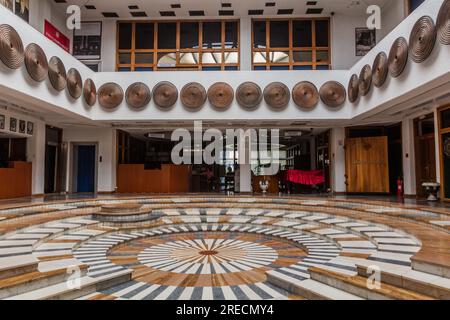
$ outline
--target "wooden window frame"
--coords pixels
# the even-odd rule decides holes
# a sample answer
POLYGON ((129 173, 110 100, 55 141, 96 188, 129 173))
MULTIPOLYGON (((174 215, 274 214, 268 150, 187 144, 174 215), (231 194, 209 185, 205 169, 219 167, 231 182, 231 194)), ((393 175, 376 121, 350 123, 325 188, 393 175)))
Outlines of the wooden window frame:
POLYGON ((271 67, 284 66, 288 66, 290 70, 294 70, 294 67, 301 66, 311 66, 312 70, 317 70, 317 66, 327 66, 330 71, 332 68, 332 49, 331 42, 332 44, 331 31, 331 19, 326 17, 322 17, 318 18, 277 18, 273 19, 267 18, 260 18, 252 19, 251 26, 251 44, 252 50, 251 54, 252 66, 252 71, 257 67, 265 67, 265 70, 271 70, 271 67), (281 48, 272 48, 270 45, 270 21, 287 21, 289 24, 289 47, 281 48), (293 47, 293 25, 295 21, 311 21, 312 23, 311 31, 312 35, 312 47, 293 47), (254 48, 254 22, 258 21, 265 21, 266 25, 266 48, 254 48), (328 47, 316 47, 316 21, 328 21, 328 47), (270 52, 281 52, 289 52, 289 62, 283 63, 270 63, 270 52), (294 62, 294 52, 303 52, 307 52, 311 51, 312 55, 312 58, 310 62, 294 62), (266 56, 266 63, 254 63, 254 55, 258 52, 265 52, 266 56), (328 51, 328 61, 318 63, 316 60, 319 51, 328 51))
POLYGON ((442 135, 450 133, 450 127, 448 128, 442 128, 442 112, 447 110, 450 109, 450 105, 444 105, 446 106, 442 106, 437 109, 438 125, 438 129, 437 127, 438 132, 439 142, 438 141, 439 149, 439 155, 440 171, 441 183, 440 192, 441 200, 446 202, 450 202, 450 198, 445 198, 445 185, 442 181, 444 178, 444 162, 443 160, 444 158, 442 140, 442 135))
POLYGON ((136 71, 136 68, 150 68, 154 71, 188 70, 195 71, 211 67, 220 67, 220 70, 225 70, 229 67, 233 67, 240 70, 241 56, 240 51, 241 47, 240 22, 238 19, 219 19, 197 20, 186 20, 155 20, 147 21, 137 20, 123 20, 117 21, 116 46, 116 72, 123 68, 128 68, 132 71, 136 71), (180 27, 181 23, 199 23, 199 47, 195 49, 190 48, 180 49, 180 27), (203 24, 210 22, 221 22, 221 48, 213 49, 207 49, 203 48, 203 24), (161 23, 176 23, 176 48, 170 49, 158 49, 158 25, 161 23), (154 25, 154 39, 153 49, 136 49, 136 25, 142 23, 150 23, 154 25), (131 23, 132 27, 132 40, 131 49, 119 49, 119 24, 131 23), (233 22, 237 23, 237 48, 225 48, 226 32, 226 22, 233 22), (176 59, 175 67, 158 67, 158 53, 176 53, 176 59), (198 53, 199 59, 197 64, 180 64, 181 53, 198 53), (202 60, 203 53, 221 53, 221 63, 203 63, 202 60), (153 54, 153 59, 152 63, 142 64, 135 63, 135 53, 149 53, 153 54), (119 64, 119 56, 124 53, 132 54, 130 64, 119 64), (225 55, 228 53, 237 53, 237 63, 225 63, 225 55))

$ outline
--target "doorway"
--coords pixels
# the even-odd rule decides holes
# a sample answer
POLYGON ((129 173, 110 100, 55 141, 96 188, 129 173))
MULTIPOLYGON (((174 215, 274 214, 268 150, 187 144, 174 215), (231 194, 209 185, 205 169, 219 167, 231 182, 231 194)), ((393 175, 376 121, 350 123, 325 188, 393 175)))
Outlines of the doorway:
POLYGON ((73 150, 72 165, 72 192, 77 193, 95 193, 97 189, 96 181, 97 173, 97 144, 74 144, 72 150, 73 150))
POLYGON ((420 197, 425 197, 426 193, 422 185, 424 182, 436 182, 436 169, 435 136, 434 115, 433 113, 414 120, 415 156, 416 185, 417 195, 420 197))
POLYGON ((46 127, 45 160, 45 168, 44 191, 47 194, 65 192, 65 160, 66 159, 64 152, 65 148, 63 147, 62 138, 63 130, 58 128, 48 126, 46 127))

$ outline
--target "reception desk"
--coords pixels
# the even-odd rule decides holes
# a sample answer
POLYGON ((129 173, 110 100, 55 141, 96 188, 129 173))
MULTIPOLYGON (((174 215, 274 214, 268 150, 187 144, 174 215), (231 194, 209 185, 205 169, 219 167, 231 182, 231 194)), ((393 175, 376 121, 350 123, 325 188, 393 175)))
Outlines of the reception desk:
POLYGON ((0 168, 0 199, 17 198, 22 197, 31 196, 32 192, 32 164, 27 162, 10 162, 8 168, 0 168))
POLYGON ((122 164, 118 166, 117 184, 119 193, 182 193, 189 192, 189 182, 191 169, 189 165, 162 165, 160 169, 146 170, 144 164, 122 164))

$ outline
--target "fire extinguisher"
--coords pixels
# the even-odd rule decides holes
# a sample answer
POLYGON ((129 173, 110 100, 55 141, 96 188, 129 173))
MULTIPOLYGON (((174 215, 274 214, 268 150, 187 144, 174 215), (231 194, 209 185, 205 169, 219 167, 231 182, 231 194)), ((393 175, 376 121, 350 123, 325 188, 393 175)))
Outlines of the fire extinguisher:
POLYGON ((402 197, 403 195, 403 182, 400 176, 397 181, 397 195, 398 197, 402 197))

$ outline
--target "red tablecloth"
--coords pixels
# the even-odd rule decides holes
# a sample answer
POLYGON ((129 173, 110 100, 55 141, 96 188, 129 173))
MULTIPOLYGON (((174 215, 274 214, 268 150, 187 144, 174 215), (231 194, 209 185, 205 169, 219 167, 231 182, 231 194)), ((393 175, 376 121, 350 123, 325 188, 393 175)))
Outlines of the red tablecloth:
POLYGON ((323 170, 306 171, 298 170, 287 170, 284 174, 284 180, 287 181, 300 184, 307 185, 314 185, 323 184, 325 181, 324 173, 323 170))

